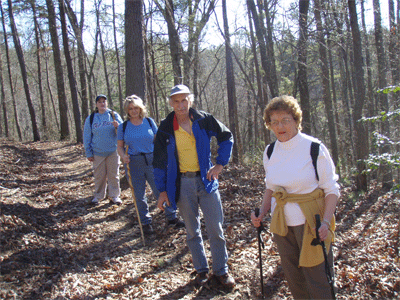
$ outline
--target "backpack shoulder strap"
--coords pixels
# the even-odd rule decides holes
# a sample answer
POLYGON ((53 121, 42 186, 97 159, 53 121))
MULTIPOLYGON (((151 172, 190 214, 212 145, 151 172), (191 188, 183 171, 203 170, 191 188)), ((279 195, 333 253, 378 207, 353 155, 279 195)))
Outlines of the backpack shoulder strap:
POLYGON ((275 144, 275 140, 274 142, 270 143, 268 148, 267 151, 267 156, 269 160, 271 156, 274 149, 275 144))
POLYGON ((123 131, 123 135, 124 134, 128 123, 128 120, 127 120, 123 122, 123 129, 122 127, 123 131))
POLYGON ((155 133, 155 128, 154 130, 153 126, 152 122, 151 122, 149 117, 146 117, 147 120, 153 132, 154 135, 155 133))
POLYGON ((310 153, 312 160, 313 165, 314 167, 317 180, 319 181, 319 177, 317 169, 317 161, 319 153, 319 149, 320 143, 314 142, 312 142, 311 145, 310 153))
POLYGON ((90 126, 92 127, 93 122, 94 118, 94 116, 96 112, 95 111, 91 113, 90 117, 89 121, 90 119, 90 126))

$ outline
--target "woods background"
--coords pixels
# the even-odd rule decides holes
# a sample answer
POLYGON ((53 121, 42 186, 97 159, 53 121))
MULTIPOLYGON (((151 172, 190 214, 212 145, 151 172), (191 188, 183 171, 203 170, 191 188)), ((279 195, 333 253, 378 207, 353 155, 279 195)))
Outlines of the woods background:
POLYGON ((298 99, 303 110, 303 131, 322 140, 329 148, 342 181, 354 183, 358 190, 367 191, 371 179, 376 179, 385 188, 399 189, 399 98, 400 68, 399 53, 400 1, 389 0, 382 4, 379 0, 367 1, 318 0, 310 1, 245 0, 178 0, 72 1, 66 0, 50 1, 8 1, 1 1, 0 89, 0 136, 22 141, 57 140, 72 140, 82 142, 83 123, 95 106, 95 96, 101 93, 107 95, 110 107, 122 114, 122 101, 127 95, 136 94, 143 98, 149 109, 149 114, 159 123, 170 110, 167 100, 168 92, 173 85, 180 83, 188 85, 194 94, 196 107, 212 113, 232 130, 236 140, 232 162, 242 164, 261 163, 262 151, 274 138, 263 126, 262 111, 271 98, 289 93, 298 99), (381 18, 381 4, 388 8, 387 20, 381 18))

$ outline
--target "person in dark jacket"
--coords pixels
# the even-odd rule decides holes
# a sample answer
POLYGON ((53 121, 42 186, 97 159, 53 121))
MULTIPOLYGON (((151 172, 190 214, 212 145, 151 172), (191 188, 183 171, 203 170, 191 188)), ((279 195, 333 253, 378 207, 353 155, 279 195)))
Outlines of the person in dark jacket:
POLYGON ((200 285, 206 284, 209 277, 209 269, 202 238, 199 210, 201 208, 210 242, 210 248, 213 262, 212 266, 213 272, 220 283, 227 287, 235 286, 235 281, 228 271, 228 255, 222 225, 224 216, 218 186, 218 177, 223 168, 229 161, 231 155, 233 143, 233 137, 229 129, 210 114, 191 108, 193 96, 186 85, 177 85, 172 88, 169 102, 174 111, 169 114, 160 124, 155 140, 153 165, 156 185, 160 193, 157 206, 162 210, 167 206, 177 207, 184 221, 187 234, 187 243, 191 252, 194 266, 197 272, 195 282, 200 285), (215 166, 211 161, 210 141, 212 136, 216 137, 219 148, 215 166))

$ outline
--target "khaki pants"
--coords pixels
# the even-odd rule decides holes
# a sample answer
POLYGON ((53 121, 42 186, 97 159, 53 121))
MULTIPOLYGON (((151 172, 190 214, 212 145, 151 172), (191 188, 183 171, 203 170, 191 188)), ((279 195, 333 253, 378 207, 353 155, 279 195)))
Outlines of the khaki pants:
MULTIPOLYGON (((274 240, 277 244, 283 270, 291 292, 294 299, 332 299, 330 283, 329 285, 325 271, 325 262, 313 267, 298 267, 301 247, 303 238, 304 225, 289 227, 287 236, 280 236, 274 233, 274 240)), ((332 245, 328 254, 328 260, 332 277, 334 278, 333 260, 332 245)), ((323 248, 319 245, 315 247, 323 248)))
POLYGON ((94 197, 100 200, 106 197, 106 189, 108 185, 108 196, 113 198, 120 196, 120 191, 119 168, 119 157, 116 151, 108 156, 99 156, 95 155, 93 163, 94 177, 95 188, 94 197))

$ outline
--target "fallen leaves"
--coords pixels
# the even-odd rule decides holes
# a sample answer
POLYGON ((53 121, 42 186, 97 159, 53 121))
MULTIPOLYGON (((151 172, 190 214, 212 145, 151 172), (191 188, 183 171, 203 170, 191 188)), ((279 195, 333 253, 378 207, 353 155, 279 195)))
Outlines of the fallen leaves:
MULTIPOLYGON (((82 146, 58 142, 30 143, 24 144, 0 140, 0 194, 1 200, 0 223, 0 299, 178 299, 260 299, 259 256, 256 232, 250 222, 250 212, 261 203, 264 188, 262 167, 228 166, 221 175, 220 189, 225 215, 225 233, 229 255, 229 267, 238 284, 232 291, 224 291, 212 277, 207 287, 199 288, 192 283, 195 275, 184 231, 166 227, 165 217, 156 208, 154 199, 148 194, 156 235, 146 240, 146 247, 142 246, 140 234, 129 189, 124 189, 122 193, 123 205, 117 206, 104 200, 97 206, 90 206, 93 184, 91 166, 83 156, 82 146)), ((336 281, 338 288, 337 299, 354 299, 399 298, 400 289, 399 234, 399 197, 390 193, 384 193, 377 187, 356 199, 346 196, 352 194, 351 186, 342 189, 342 199, 337 209, 337 224, 336 241, 334 245, 336 281)), ((263 234, 265 246, 262 252, 265 292, 269 299, 291 299, 280 264, 280 259, 270 233, 266 230, 263 234)), ((206 231, 203 225, 204 241, 211 268, 212 263, 206 231)))

